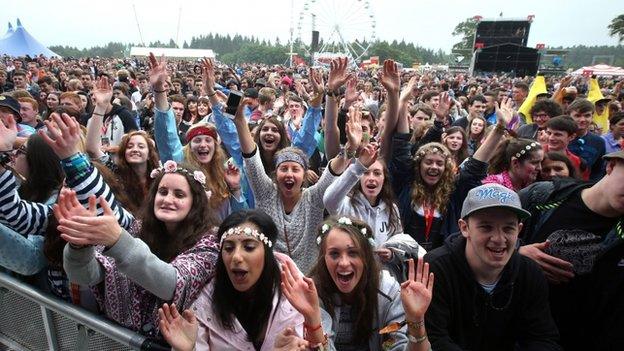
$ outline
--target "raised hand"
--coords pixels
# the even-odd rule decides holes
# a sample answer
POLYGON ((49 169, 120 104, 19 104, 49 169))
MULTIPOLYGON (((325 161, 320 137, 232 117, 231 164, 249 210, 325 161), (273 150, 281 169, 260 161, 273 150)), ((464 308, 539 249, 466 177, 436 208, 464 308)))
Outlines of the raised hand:
POLYGON ((416 269, 414 269, 414 260, 410 258, 409 263, 408 279, 401 284, 401 300, 406 316, 406 320, 413 322, 419 322, 423 319, 432 299, 432 292, 434 281, 434 274, 429 272, 429 264, 423 262, 422 256, 418 261, 416 269))
POLYGON ((313 280, 307 277, 301 276, 293 262, 289 260, 284 262, 281 275, 282 279, 281 286, 283 293, 294 308, 302 314, 307 321, 312 320, 316 320, 315 324, 320 323, 320 306, 317 291, 313 280))
POLYGON ((322 75, 322 73, 315 69, 311 68, 309 73, 310 77, 310 82, 315 93, 316 95, 321 94, 324 88, 324 81, 322 75))
POLYGON ((158 311, 160 320, 159 323, 160 330, 164 338, 175 351, 190 351, 194 350, 197 337, 198 323, 193 313, 187 309, 180 315, 174 303, 170 306, 165 303, 158 311))
POLYGON ((118 240, 122 231, 112 210, 104 198, 100 196, 99 203, 104 213, 100 216, 95 216, 91 208, 88 216, 72 216, 67 219, 60 219, 58 229, 63 239, 74 245, 103 245, 107 247, 112 247, 118 240))
POLYGON ((230 161, 228 161, 225 170, 224 177, 230 191, 235 191, 240 190, 240 186, 241 174, 239 169, 230 161))
POLYGON ((67 220, 75 216, 83 216, 92 217, 97 215, 96 206, 96 199, 95 195, 91 195, 88 200, 88 208, 85 208, 78 200, 75 191, 67 188, 62 188, 58 198, 57 202, 53 207, 53 212, 57 220, 58 221, 67 220))
POLYGON ((359 158, 358 159, 360 163, 364 166, 368 168, 369 167, 377 160, 378 152, 378 145, 375 143, 369 143, 360 150, 359 158))
POLYGON ((346 84, 345 97, 345 101, 344 108, 348 108, 353 105, 352 104, 356 102, 359 96, 359 92, 357 90, 357 78, 354 76, 350 76, 347 81, 346 84))
POLYGON ((310 343, 306 340, 298 336, 293 328, 290 327, 279 333, 275 340, 274 347, 273 351, 303 351, 308 349, 310 343))
POLYGON ((330 66, 330 70, 328 80, 328 89, 333 92, 337 92, 347 81, 351 76, 351 75, 347 73, 348 62, 348 58, 344 57, 345 58, 336 58, 331 61, 330 66))
POLYGON ((202 73, 203 87, 208 94, 212 94, 214 91, 215 83, 216 81, 214 73, 214 62, 208 58, 203 58, 202 61, 202 73))
POLYGON ((244 106, 249 105, 253 102, 252 98, 247 97, 241 100, 235 114, 235 120, 246 123, 246 119, 244 115, 244 106))
POLYGON ((346 131, 347 141, 352 151, 356 151, 359 147, 362 141, 363 133, 361 123, 361 115, 362 117, 361 107, 356 106, 352 106, 349 110, 347 123, 346 124, 346 131))
POLYGON ((560 89, 562 89, 569 86, 573 79, 573 77, 571 76, 567 76, 562 79, 561 78, 560 85, 560 89))
POLYGON ((322 73, 317 70, 310 68, 310 81, 315 94, 313 98, 310 102, 310 105, 314 107, 320 107, 323 96, 324 86, 324 81, 322 75, 322 73))
POLYGON ((513 103, 512 99, 508 97, 504 97, 500 105, 496 101, 495 105, 497 120, 497 124, 506 127, 511 121, 513 117, 514 113, 513 106, 512 108, 513 103))
POLYGON ((449 113, 450 108, 452 104, 452 99, 448 94, 447 92, 442 92, 439 96, 439 102, 438 106, 434 111, 436 118, 437 119, 441 121, 445 121, 449 113))
POLYGON ((153 53, 150 52, 149 57, 149 66, 150 68, 148 72, 151 86, 159 90, 162 90, 164 84, 167 80, 168 76, 167 71, 167 64, 163 54, 159 60, 157 60, 153 53))
POLYGON ((53 112, 50 118, 53 121, 45 120, 44 122, 47 128, 47 133, 41 129, 37 132, 53 150, 58 155, 60 159, 65 159, 78 153, 79 151, 78 144, 80 140, 81 132, 79 123, 72 117, 64 113, 61 115, 53 112))
POLYGON ((100 106, 109 107, 110 103, 113 93, 112 88, 108 80, 104 75, 100 79, 95 81, 94 87, 92 91, 92 96, 94 97, 96 106, 100 106))
POLYGON ((8 151, 12 150, 16 139, 17 139, 17 124, 13 115, 9 115, 4 121, 0 121, 0 151, 8 151))
POLYGON ((382 84, 389 93, 399 93, 400 85, 400 77, 397 65, 393 60, 385 60, 384 63, 383 70, 379 74, 379 78, 382 84))

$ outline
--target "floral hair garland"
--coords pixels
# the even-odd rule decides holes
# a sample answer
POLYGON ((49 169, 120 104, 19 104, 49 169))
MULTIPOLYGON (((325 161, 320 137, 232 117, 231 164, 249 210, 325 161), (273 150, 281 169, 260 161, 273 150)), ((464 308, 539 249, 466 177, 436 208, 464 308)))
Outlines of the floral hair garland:
POLYGON ((424 157, 425 155, 430 154, 440 154, 445 158, 449 156, 449 154, 442 148, 438 146, 434 146, 430 148, 421 147, 419 149, 415 155, 415 159, 419 159, 424 157))
POLYGON ((220 246, 222 246, 224 241, 228 236, 235 235, 244 235, 256 238, 258 240, 266 245, 270 248, 274 245, 272 242, 266 235, 248 227, 233 227, 224 232, 220 240, 220 246))
POLYGON ((530 144, 525 146, 525 148, 516 153, 515 156, 518 160, 520 158, 531 151, 531 149, 539 147, 538 146, 538 144, 534 142, 533 142, 530 144))
MULTIPOLYGON (((368 232, 367 227, 359 227, 353 224, 352 220, 347 217, 340 217, 337 221, 338 224, 350 226, 355 227, 368 241, 371 246, 375 247, 376 244, 373 238, 367 236, 368 232)), ((320 244, 322 240, 322 236, 328 233, 332 227, 330 224, 326 223, 321 226, 321 234, 316 238, 317 245, 321 245, 320 244)))
MULTIPOLYGON (((150 174, 150 178, 155 179, 160 173, 176 173, 183 174, 189 176, 202 185, 205 190, 206 186, 206 177, 204 173, 200 171, 191 171, 185 168, 179 166, 176 162, 172 160, 167 160, 162 167, 152 170, 150 174)), ((209 190, 205 192, 209 200, 213 194, 209 190)))

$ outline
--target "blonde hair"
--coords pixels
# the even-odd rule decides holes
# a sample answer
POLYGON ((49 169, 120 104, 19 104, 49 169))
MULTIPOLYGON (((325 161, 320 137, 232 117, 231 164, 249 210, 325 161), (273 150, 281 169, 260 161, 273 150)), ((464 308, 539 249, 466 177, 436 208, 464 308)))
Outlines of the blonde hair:
POLYGON ((424 145, 419 148, 415 155, 415 178, 412 186, 411 199, 413 205, 422 205, 427 203, 437 209, 440 213, 444 213, 451 194, 455 187, 455 170, 456 166, 453 156, 446 146, 440 143, 432 142, 424 145), (422 160, 429 154, 438 154, 444 157, 445 161, 445 167, 438 182, 433 188, 427 187, 424 182, 421 176, 420 169, 422 160))

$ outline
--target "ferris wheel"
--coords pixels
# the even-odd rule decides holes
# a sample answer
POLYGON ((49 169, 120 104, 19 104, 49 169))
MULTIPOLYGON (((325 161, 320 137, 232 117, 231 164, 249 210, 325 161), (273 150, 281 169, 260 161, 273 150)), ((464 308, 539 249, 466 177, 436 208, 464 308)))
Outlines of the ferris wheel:
POLYGON ((298 43, 305 52, 310 54, 310 47, 304 44, 310 40, 312 31, 319 31, 319 46, 314 55, 314 64, 325 63, 335 57, 348 57, 351 64, 355 65, 368 54, 368 50, 376 38, 376 21, 369 0, 306 0, 298 18, 297 31, 298 43))

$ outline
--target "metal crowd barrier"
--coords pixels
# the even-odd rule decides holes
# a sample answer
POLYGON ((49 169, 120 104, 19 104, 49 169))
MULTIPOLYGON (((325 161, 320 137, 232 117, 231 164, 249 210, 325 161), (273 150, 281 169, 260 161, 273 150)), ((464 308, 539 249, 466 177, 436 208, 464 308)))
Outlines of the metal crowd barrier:
POLYGON ((97 350, 123 351, 130 350, 169 350, 136 333, 113 323, 102 317, 37 290, 6 273, 0 272, 0 350, 32 351, 97 350))

